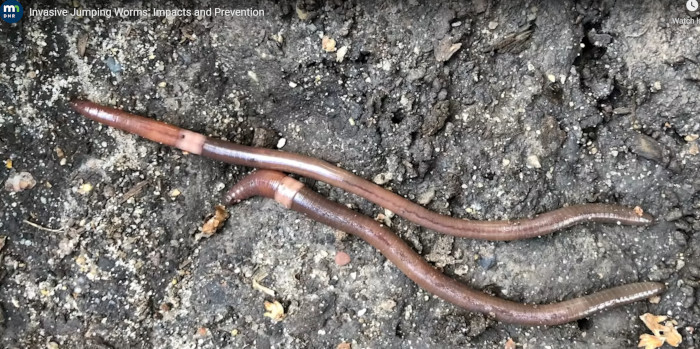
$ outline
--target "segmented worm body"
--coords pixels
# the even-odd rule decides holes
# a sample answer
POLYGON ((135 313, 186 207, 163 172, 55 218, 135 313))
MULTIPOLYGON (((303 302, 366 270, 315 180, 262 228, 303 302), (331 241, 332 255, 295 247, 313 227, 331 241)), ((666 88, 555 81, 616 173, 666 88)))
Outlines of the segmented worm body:
POLYGON ((636 225, 645 225, 651 223, 653 219, 649 214, 638 214, 632 209, 616 205, 600 204, 575 205, 544 213, 531 219, 524 219, 500 221, 474 221, 445 216, 429 210, 413 202, 349 172, 321 160, 302 155, 280 151, 246 146, 212 138, 162 122, 128 113, 120 110, 85 101, 71 101, 71 107, 83 115, 98 122, 192 153, 233 164, 292 173, 322 181, 362 197, 426 228, 454 236, 490 240, 511 240, 528 238, 546 234, 587 221, 636 225))
POLYGON ((260 170, 240 180, 226 195, 227 202, 235 203, 255 195, 273 198, 286 207, 302 213, 319 222, 354 235, 364 240, 376 248, 406 275, 421 287, 445 300, 470 311, 484 313, 504 322, 526 325, 557 325, 580 319, 598 311, 644 299, 662 292, 666 288, 662 283, 646 282, 629 284, 605 290, 585 296, 553 304, 539 305, 522 304, 502 299, 474 290, 436 270, 414 251, 400 238, 391 231, 373 220, 325 198, 306 187, 300 182, 277 171, 260 170))

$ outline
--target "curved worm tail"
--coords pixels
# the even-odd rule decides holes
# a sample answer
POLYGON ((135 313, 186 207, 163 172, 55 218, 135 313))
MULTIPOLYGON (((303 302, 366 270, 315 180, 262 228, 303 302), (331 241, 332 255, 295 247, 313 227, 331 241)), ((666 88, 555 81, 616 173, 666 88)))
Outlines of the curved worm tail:
POLYGON ((502 299, 474 290, 436 270, 394 233, 373 220, 327 199, 305 187, 299 182, 276 171, 260 170, 242 179, 229 191, 226 198, 232 202, 238 202, 252 196, 258 195, 273 198, 287 207, 302 213, 315 220, 335 228, 357 236, 369 243, 391 261, 406 275, 424 289, 449 302, 468 310, 483 313, 494 317, 500 321, 525 325, 557 325, 580 319, 598 311, 637 301, 659 294, 666 289, 662 283, 648 282, 628 284, 559 303, 540 305, 522 304, 502 299))

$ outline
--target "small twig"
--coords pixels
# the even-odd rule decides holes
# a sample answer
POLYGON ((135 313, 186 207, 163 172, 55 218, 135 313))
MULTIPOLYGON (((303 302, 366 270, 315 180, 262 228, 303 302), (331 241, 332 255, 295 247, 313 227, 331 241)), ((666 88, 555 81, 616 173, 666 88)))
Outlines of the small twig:
POLYGON ((138 195, 149 182, 148 180, 143 180, 136 184, 123 195, 119 202, 119 204, 121 204, 125 202, 130 198, 135 196, 138 195))
POLYGON ((262 292, 272 297, 276 296, 275 295, 275 291, 271 289, 260 284, 259 285, 259 281, 261 281, 269 274, 265 271, 260 271, 256 272, 253 277, 252 284, 253 288, 262 292))
POLYGON ((38 229, 50 232, 57 233, 61 233, 65 231, 61 228, 62 229, 53 229, 44 227, 38 224, 32 222, 25 219, 23 222, 29 225, 38 229))

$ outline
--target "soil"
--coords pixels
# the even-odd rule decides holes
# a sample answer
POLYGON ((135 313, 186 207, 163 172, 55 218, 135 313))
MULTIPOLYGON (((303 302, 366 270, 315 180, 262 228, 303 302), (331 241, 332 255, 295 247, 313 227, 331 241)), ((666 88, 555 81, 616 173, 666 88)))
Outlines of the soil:
POLYGON ((25 15, 18 24, 0 23, 0 179, 1 183, 25 171, 37 181, 34 188, 0 194, 0 229, 7 238, 0 254, 0 348, 199 348, 246 347, 334 348, 345 342, 356 348, 503 348, 510 337, 523 348, 633 348, 646 329, 638 317, 647 312, 676 319, 686 349, 700 342, 700 176, 699 132, 700 25, 677 24, 673 18, 700 18, 680 1, 613 2, 505 1, 421 5, 417 2, 311 1, 244 4, 178 2, 113 2, 106 8, 161 9, 249 8, 264 11, 264 16, 29 16, 30 9, 93 8, 78 2, 23 1, 25 15), (365 200, 319 182, 304 180, 313 190, 369 216, 384 215, 388 225, 438 268, 477 289, 519 302, 549 303, 636 281, 661 281, 669 287, 657 304, 642 301, 561 326, 527 327, 500 323, 484 315, 464 311, 423 291, 365 242, 289 211, 269 199, 255 198, 229 208, 230 218, 218 233, 200 239, 199 230, 229 186, 252 169, 212 161, 96 124, 68 109, 67 101, 79 97, 230 141, 305 154, 334 163, 441 213, 467 219, 490 220, 527 217, 568 205, 600 201, 641 208, 658 218, 653 225, 642 227, 584 224, 538 238, 506 243, 449 238, 396 217, 365 200), (287 315, 279 322, 264 316, 264 301, 279 301, 287 315), (321 48, 324 35, 335 40, 335 53, 321 48), (337 252, 347 253, 351 261, 343 267, 335 262, 337 252))

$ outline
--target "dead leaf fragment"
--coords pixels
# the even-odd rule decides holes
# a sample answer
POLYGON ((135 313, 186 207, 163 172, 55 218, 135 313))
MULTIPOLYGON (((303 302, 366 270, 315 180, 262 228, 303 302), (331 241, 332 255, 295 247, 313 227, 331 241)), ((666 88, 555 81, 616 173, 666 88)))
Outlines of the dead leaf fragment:
POLYGON ((284 307, 277 301, 271 302, 265 301, 264 306, 266 311, 263 315, 270 318, 275 321, 279 321, 283 320, 286 315, 284 312, 284 307))
POLYGON ((664 342, 676 348, 682 341, 682 338, 674 326, 677 324, 674 320, 667 320, 668 316, 658 316, 648 313, 641 315, 640 318, 644 323, 653 333, 653 337, 655 337, 659 340, 650 339, 651 335, 645 334, 641 335, 638 347, 645 347, 645 349, 652 349, 657 348, 664 344, 664 342))
POLYGON ((462 44, 460 43, 452 43, 453 37, 446 37, 439 42, 436 46, 434 50, 435 57, 438 62, 445 62, 449 60, 453 55, 455 53, 461 48, 462 44))
POLYGON ((226 209, 223 205, 216 205, 214 215, 206 221, 202 227, 202 232, 204 237, 208 237, 212 235, 222 226, 224 222, 228 219, 229 215, 226 209))
POLYGON ((0 252, 4 247, 6 242, 7 236, 1 235, 0 236, 0 252))
POLYGON ((505 349, 516 349, 516 344, 513 340, 512 338, 508 338, 505 344, 505 349))
POLYGON ((634 213, 638 216, 641 217, 645 214, 644 213, 643 209, 639 206, 635 206, 633 209, 634 213))
POLYGON ((8 159, 5 161, 5 165, 7 169, 12 169, 13 165, 13 163, 12 159, 8 159))
POLYGON ((19 192, 25 190, 32 189, 36 185, 36 181, 30 173, 26 172, 21 172, 11 175, 6 181, 4 187, 6 191, 19 192))
POLYGON ((337 349, 351 349, 351 343, 345 342, 341 342, 343 343, 338 344, 336 348, 337 349))
POLYGON ((644 334, 640 335, 640 343, 639 341, 638 346, 639 348, 650 349, 655 349, 660 347, 664 345, 664 340, 661 339, 653 335, 647 334, 644 334))
POLYGON ((324 35, 322 39, 322 49, 327 52, 335 52, 336 50, 336 41, 333 39, 329 37, 324 35))

